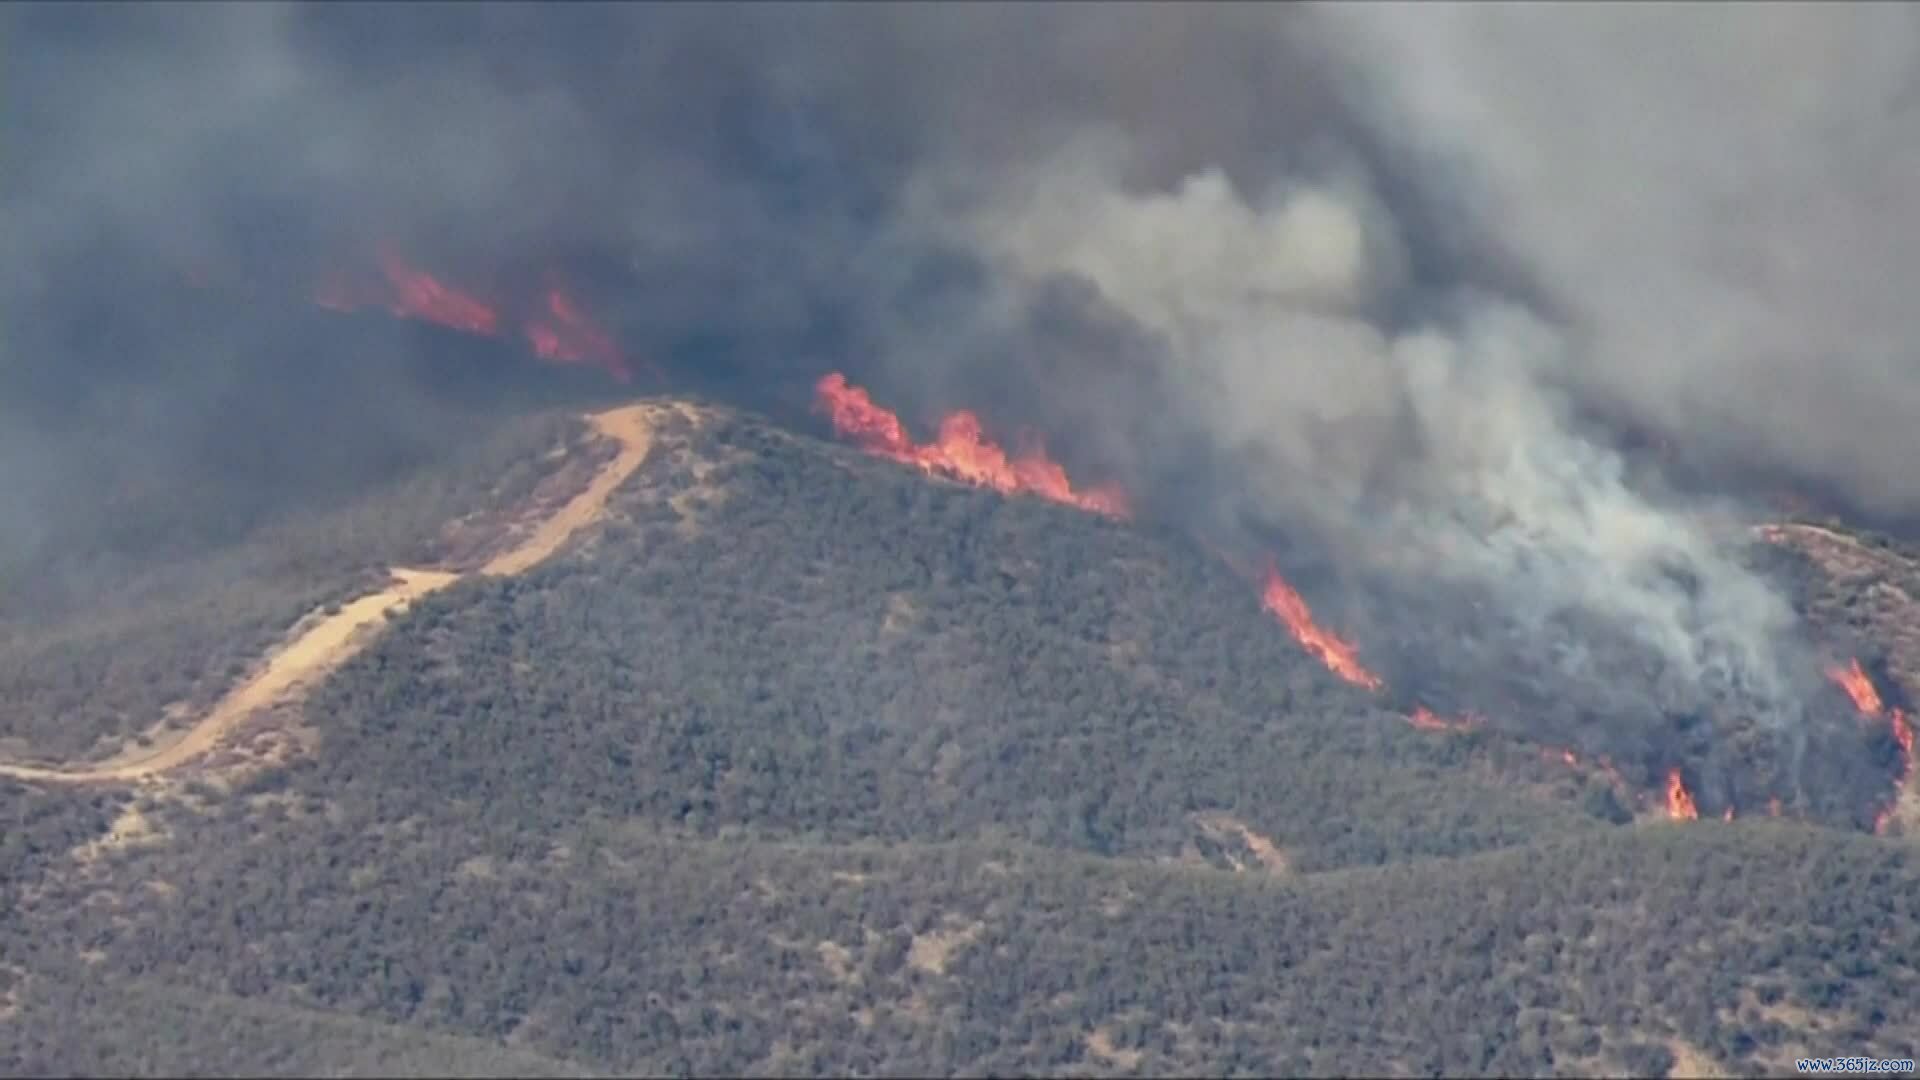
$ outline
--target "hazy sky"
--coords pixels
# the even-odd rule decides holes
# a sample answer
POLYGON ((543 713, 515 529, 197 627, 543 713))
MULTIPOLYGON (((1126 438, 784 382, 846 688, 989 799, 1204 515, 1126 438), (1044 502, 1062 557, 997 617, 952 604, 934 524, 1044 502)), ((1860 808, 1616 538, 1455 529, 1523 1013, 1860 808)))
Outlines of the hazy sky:
POLYGON ((106 344, 87 332, 99 304, 139 307, 156 281, 202 266, 259 291, 296 293, 319 270, 390 242, 450 274, 503 275, 570 259, 625 340, 651 352, 717 339, 778 398, 832 366, 850 370, 918 420, 961 404, 1047 432, 1074 465, 1120 475, 1152 499, 1198 468, 1208 479, 1166 500, 1214 529, 1251 516, 1341 547, 1370 568, 1496 583, 1516 619, 1545 622, 1572 608, 1612 619, 1667 657, 1679 682, 1732 681, 1765 698, 1787 610, 1764 585, 1727 560, 1692 520, 1627 482, 1621 457, 1577 418, 1597 409, 1635 421, 1694 455, 1793 471, 1885 513, 1920 512, 1920 375, 1911 352, 1920 311, 1904 294, 1920 251, 1916 11, 1908 5, 844 5, 19 5, 8 7, 0 291, 11 339, 0 373, 0 478, 21 494, 1 520, 31 523, 77 437, 156 452, 186 444, 280 359, 265 307, 191 336, 148 319, 106 344))

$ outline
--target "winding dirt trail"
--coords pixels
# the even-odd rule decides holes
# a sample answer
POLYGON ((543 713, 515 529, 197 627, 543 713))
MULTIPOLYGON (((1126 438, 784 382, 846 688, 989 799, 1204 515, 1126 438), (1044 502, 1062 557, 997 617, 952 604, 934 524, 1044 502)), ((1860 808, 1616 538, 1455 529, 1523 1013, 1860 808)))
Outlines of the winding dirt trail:
MULTIPOLYGON (((176 768, 205 754, 251 717, 269 707, 293 702, 373 640, 387 617, 404 611, 412 602, 464 579, 463 575, 445 570, 394 568, 389 586, 350 601, 330 615, 310 615, 300 621, 291 639, 268 655, 254 673, 219 700, 193 727, 169 743, 106 761, 71 767, 0 763, 0 776, 21 780, 60 783, 121 783, 139 781, 176 768)), ((540 523, 522 542, 492 558, 478 573, 498 578, 523 573, 552 556, 570 537, 602 516, 609 496, 643 463, 651 446, 650 405, 631 405, 587 417, 598 434, 618 440, 620 452, 594 475, 585 488, 540 523)))

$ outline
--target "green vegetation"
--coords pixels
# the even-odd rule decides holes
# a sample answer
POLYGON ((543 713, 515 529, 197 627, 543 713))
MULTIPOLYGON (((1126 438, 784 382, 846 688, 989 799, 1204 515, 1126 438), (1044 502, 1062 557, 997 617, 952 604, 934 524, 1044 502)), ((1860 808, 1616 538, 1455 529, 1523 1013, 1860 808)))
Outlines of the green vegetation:
POLYGON ((444 526, 468 514, 497 511, 525 499, 540 481, 568 462, 552 452, 581 442, 586 427, 575 418, 548 414, 505 423, 490 437, 449 448, 439 467, 421 467, 396 475, 362 500, 319 513, 266 521, 233 541, 204 549, 179 547, 162 536, 191 525, 159 517, 152 538, 102 537, 87 545, 43 552, 32 576, 19 575, 0 599, 0 684, 8 707, 0 713, 0 756, 68 761, 110 755, 120 742, 167 721, 166 706, 177 702, 182 720, 205 708, 304 614, 374 587, 388 565, 431 562, 447 553, 444 526))
POLYGON ((1631 827, 1609 791, 1500 736, 1420 733, 1301 654, 1256 605, 1252 590, 1184 540, 1039 503, 962 489, 723 415, 657 431, 654 452, 587 543, 517 579, 470 579, 420 602, 307 700, 322 745, 285 765, 133 797, 0 786, 8 915, 0 918, 0 1073, 156 1074, 176 1072, 759 1074, 1657 1074, 1698 1059, 1735 1073, 1779 1071, 1802 1053, 1915 1054, 1908 1001, 1920 999, 1920 871, 1911 848, 1849 832, 1772 822, 1631 827), (72 855, 131 805, 145 812, 152 837, 72 855))
MULTIPOLYGON (((237 799, 179 851, 124 856, 117 891, 95 889, 91 907, 121 914, 118 927, 64 895, 17 948, 50 994, 42 1017, 79 1016, 122 1027, 114 1045, 226 1062, 321 1061, 355 1047, 311 1042, 310 1028, 248 1019, 303 1009, 579 1062, 619 1074, 1111 1072, 1261 1075, 1369 1070, 1526 1075, 1570 1069, 1618 1072, 1675 1040, 1749 1075, 1837 1037, 1864 1053, 1912 1054, 1902 1006, 1920 986, 1920 880, 1909 856, 1889 844, 1780 825, 1623 830, 1476 857, 1278 880, 1017 847, 783 844, 665 837, 630 823, 520 836, 517 855, 471 835, 333 821, 298 804, 278 823, 237 799), (169 1010, 114 1010, 112 989, 131 977, 172 988, 169 1010), (220 1026, 234 996, 261 1005, 220 1026), (166 1049, 197 1029, 210 1040, 203 1049, 166 1049), (106 956, 73 961, 77 942, 106 956)), ((153 1072, 182 1057, 108 1058, 72 1025, 19 1024, 7 1072, 70 1071, 85 1062, 153 1072)))

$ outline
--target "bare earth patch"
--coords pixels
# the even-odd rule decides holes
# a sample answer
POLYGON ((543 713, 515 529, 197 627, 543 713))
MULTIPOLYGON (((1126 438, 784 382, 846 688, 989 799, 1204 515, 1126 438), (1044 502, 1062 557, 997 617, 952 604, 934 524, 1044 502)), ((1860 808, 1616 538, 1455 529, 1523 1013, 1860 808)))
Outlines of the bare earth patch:
POLYGON ((1097 1028, 1086 1036, 1087 1052, 1093 1057, 1106 1064, 1129 1070, 1137 1068, 1143 1056, 1140 1051, 1119 1049, 1114 1043, 1110 1034, 1104 1028, 1097 1028))
MULTIPOLYGON (((205 755, 246 721, 265 710, 299 701, 305 692, 370 642, 384 625, 418 599, 460 581, 463 575, 445 569, 394 569, 388 586, 328 612, 316 612, 302 619, 279 648, 270 653, 243 682, 214 705, 200 721, 175 740, 87 767, 65 768, 55 766, 0 763, 0 775, 22 780, 66 783, 133 782, 164 773, 205 755)), ((479 572, 489 576, 510 576, 524 572, 555 554, 576 532, 600 518, 610 494, 643 462, 651 446, 649 418, 656 406, 631 405, 588 417, 596 431, 619 442, 620 452, 590 480, 584 489, 539 523, 523 541, 489 561, 479 572)))
POLYGON ((1761 526, 1757 531, 1764 540, 1792 547, 1810 558, 1833 583, 1859 589, 1861 614, 1874 639, 1887 650, 1887 670, 1909 700, 1920 700, 1920 600, 1910 594, 1904 583, 1920 578, 1920 566, 1898 552, 1878 548, 1835 530, 1813 525, 1797 523, 1761 526))
POLYGON ((961 923, 950 921, 941 928, 914 935, 906 958, 911 967, 930 974, 944 974, 949 960, 960 949, 971 943, 986 928, 981 922, 961 923))
POLYGON ((105 834, 73 850, 73 857, 82 864, 91 864, 112 851, 160 843, 166 839, 166 833, 154 825, 137 801, 128 805, 113 822, 105 834))
POLYGON ((1223 848, 1222 854, 1231 869, 1237 873, 1256 868, 1272 877, 1286 876, 1292 872, 1290 862, 1284 852, 1268 838, 1258 833, 1233 816, 1217 812, 1195 814, 1193 820, 1204 835, 1223 848))
POLYGON ((1667 1045, 1674 1058, 1674 1062, 1667 1073, 1669 1077, 1690 1080, 1716 1080, 1726 1075, 1710 1056, 1682 1039, 1674 1038, 1668 1040, 1667 1045))
POLYGON ((839 943, 827 940, 817 944, 817 951, 823 964, 835 981, 845 984, 859 982, 859 975, 853 961, 853 957, 849 949, 839 943))
POLYGON ((17 1014, 24 988, 29 976, 27 970, 16 965, 0 965, 0 970, 6 977, 0 984, 0 1021, 7 1021, 17 1014))

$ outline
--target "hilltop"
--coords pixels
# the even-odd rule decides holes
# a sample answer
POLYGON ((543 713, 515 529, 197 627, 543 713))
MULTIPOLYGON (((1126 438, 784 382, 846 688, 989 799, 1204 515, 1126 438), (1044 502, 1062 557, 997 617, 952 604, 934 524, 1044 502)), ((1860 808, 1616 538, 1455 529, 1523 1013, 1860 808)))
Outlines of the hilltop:
MULTIPOLYGON (((527 417, 354 506, 297 519, 194 559, 198 577, 157 565, 142 620, 96 598, 73 603, 65 638, 14 626, 8 686, 25 706, 0 757, 80 771, 147 726, 137 682, 107 680, 84 724, 69 724, 53 691, 20 691, 59 654, 83 671, 162 671, 179 654, 207 655, 156 741, 178 736, 299 627, 383 589, 394 566, 446 575, 368 623, 352 649, 208 753, 134 784, 0 780, 7 917, 0 924, 0 1061, 8 1072, 373 1071, 543 1074, 665 1072, 1452 1073, 1781 1071, 1801 1053, 1915 1054, 1904 1003, 1920 990, 1920 872, 1908 843, 1800 821, 1650 822, 1604 773, 1568 768, 1511 732, 1424 730, 1300 650, 1231 568, 1176 532, 946 482, 710 404, 645 402, 643 452, 570 414, 527 417), (257 605, 212 604, 191 588, 252 589, 284 581, 257 605), (257 574, 286 548, 327 553, 312 571, 257 574), (100 670, 71 639, 123 658, 100 670), (372 537, 341 522, 381 521, 372 537)), ((1885 592, 1814 565, 1803 579, 1823 620, 1863 589, 1890 612, 1885 592)), ((1906 678, 1896 636, 1887 648, 1874 670, 1906 678)))

